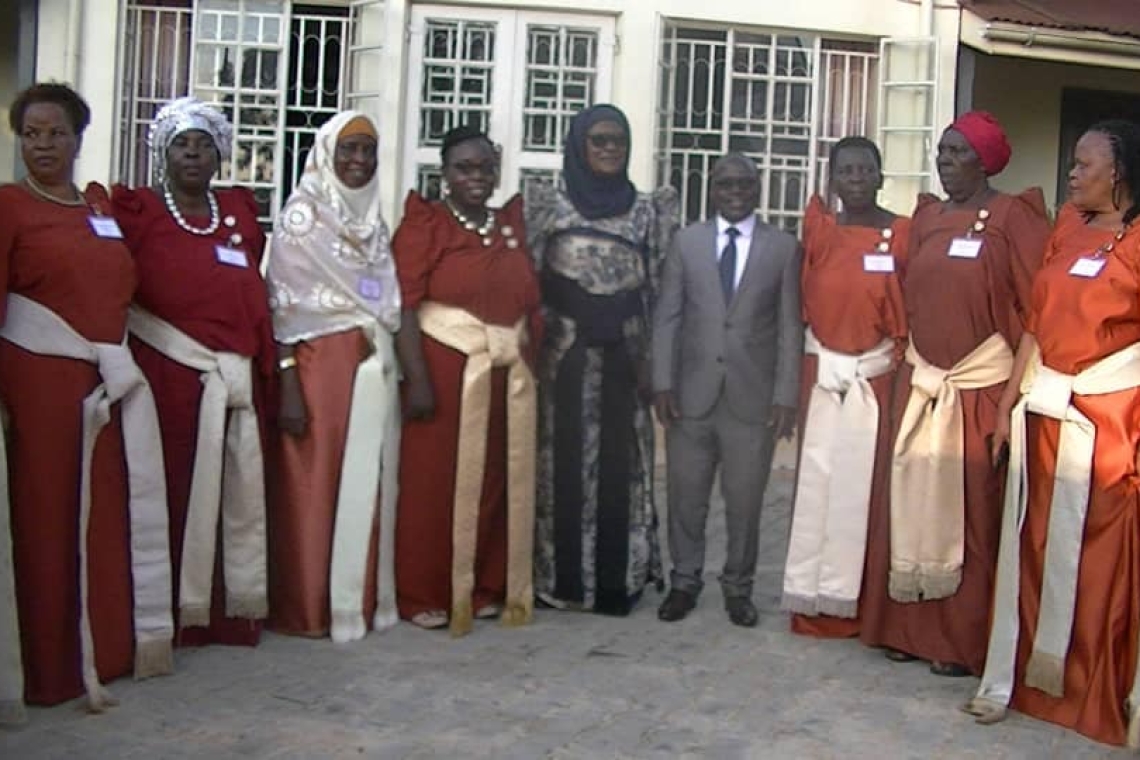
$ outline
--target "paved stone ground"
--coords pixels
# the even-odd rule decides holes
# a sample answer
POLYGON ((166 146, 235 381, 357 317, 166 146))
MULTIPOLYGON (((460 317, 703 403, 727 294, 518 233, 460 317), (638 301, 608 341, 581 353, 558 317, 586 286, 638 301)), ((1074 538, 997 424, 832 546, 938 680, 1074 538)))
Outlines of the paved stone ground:
POLYGON ((255 651, 215 647, 178 653, 175 677, 113 684, 121 705, 103 716, 88 716, 74 705, 32 710, 28 726, 0 734, 0 759, 17 760, 45 758, 307 760, 330 758, 761 758, 1092 758, 1133 756, 1017 714, 999 726, 982 728, 956 709, 975 689, 976 680, 936 678, 921 663, 895 664, 852 641, 819 641, 791 636, 778 604, 791 487, 786 450, 767 497, 756 600, 762 611, 761 626, 749 631, 728 624, 714 578, 723 556, 723 515, 715 506, 710 531, 709 584, 693 616, 670 626, 656 621, 657 593, 651 593, 627 620, 541 610, 533 627, 515 631, 480 622, 473 634, 461 640, 404 625, 349 646, 269 635, 255 651))

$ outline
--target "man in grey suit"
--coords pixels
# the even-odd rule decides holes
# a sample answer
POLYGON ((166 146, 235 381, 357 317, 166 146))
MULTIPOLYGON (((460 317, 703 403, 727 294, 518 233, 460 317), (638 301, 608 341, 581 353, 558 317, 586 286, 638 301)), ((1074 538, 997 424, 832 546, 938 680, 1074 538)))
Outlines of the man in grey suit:
POLYGON ((759 618, 751 596, 757 556, 759 518, 776 438, 790 437, 794 429, 803 334, 799 292, 801 257, 796 238, 759 221, 754 212, 759 200, 759 175, 755 162, 741 154, 727 154, 714 165, 710 195, 716 218, 686 227, 676 235, 664 267, 653 326, 652 369, 655 411, 666 432, 667 456, 668 537, 672 561, 671 590, 657 612, 662 621, 682 620, 694 607, 702 587, 706 517, 716 469, 719 463, 727 526, 727 558, 719 579, 731 623, 753 627, 759 618))

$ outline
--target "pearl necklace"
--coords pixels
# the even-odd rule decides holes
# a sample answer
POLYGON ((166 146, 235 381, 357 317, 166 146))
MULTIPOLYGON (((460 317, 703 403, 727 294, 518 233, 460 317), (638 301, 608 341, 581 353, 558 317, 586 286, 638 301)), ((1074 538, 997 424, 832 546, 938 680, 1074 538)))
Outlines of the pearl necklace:
POLYGON ((59 198, 47 192, 47 190, 38 184, 31 175, 25 176, 25 182, 28 188, 43 199, 61 205, 71 207, 80 207, 88 204, 76 186, 73 183, 71 186, 75 193, 77 198, 76 200, 67 200, 59 198))
POLYGON ((179 227, 192 234, 200 236, 208 236, 214 234, 218 229, 221 223, 219 207, 215 196, 212 190, 207 189, 207 198, 210 210, 210 224, 205 228, 198 228, 189 224, 183 216, 178 207, 168 184, 164 184, 164 195, 165 205, 179 227))
POLYGON ((472 231, 479 235, 485 247, 489 247, 493 242, 490 236, 495 226, 495 217, 494 212, 490 209, 486 209, 486 217, 484 222, 481 226, 468 219, 459 209, 455 207, 449 199, 445 199, 445 204, 458 222, 465 230, 472 231))

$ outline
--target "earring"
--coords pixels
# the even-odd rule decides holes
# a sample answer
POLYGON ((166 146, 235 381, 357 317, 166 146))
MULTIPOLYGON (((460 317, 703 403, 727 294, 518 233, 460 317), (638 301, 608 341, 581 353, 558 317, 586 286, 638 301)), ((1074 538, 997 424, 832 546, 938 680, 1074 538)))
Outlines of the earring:
POLYGON ((442 178, 440 178, 438 186, 441 199, 450 196, 450 188, 446 180, 442 178))

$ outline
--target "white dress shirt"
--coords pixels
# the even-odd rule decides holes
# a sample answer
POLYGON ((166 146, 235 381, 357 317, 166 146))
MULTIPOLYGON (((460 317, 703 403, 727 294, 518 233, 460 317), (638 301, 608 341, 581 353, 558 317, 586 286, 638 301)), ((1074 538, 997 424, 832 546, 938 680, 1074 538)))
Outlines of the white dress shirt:
POLYGON ((751 214, 744 219, 736 223, 730 223, 718 214, 716 218, 717 231, 716 242, 716 255, 718 263, 726 246, 728 245, 730 238, 726 231, 731 227, 735 227, 740 234, 736 236, 736 263, 733 286, 734 290, 739 288, 740 282, 747 263, 756 222, 755 214, 751 214))

